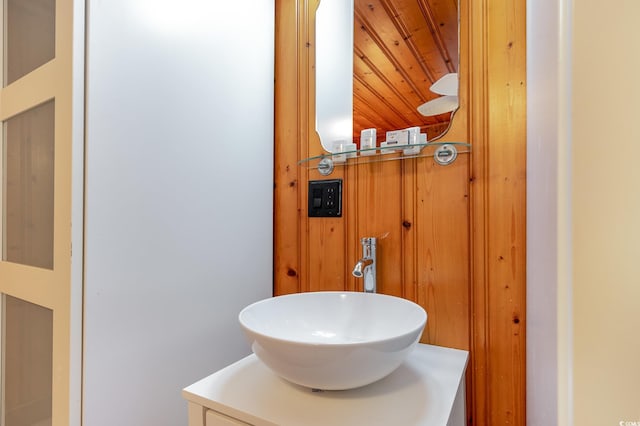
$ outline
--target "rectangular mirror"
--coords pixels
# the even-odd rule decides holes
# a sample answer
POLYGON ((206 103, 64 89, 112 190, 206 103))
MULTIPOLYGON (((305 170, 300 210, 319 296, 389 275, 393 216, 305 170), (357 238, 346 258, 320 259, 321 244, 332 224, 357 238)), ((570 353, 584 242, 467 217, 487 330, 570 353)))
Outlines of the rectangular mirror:
POLYGON ((359 143, 361 129, 376 128, 378 146, 385 140, 387 131, 417 126, 430 142, 446 133, 458 104, 459 30, 458 2, 437 0, 321 0, 316 14, 316 126, 323 148, 331 152, 335 143, 359 143))

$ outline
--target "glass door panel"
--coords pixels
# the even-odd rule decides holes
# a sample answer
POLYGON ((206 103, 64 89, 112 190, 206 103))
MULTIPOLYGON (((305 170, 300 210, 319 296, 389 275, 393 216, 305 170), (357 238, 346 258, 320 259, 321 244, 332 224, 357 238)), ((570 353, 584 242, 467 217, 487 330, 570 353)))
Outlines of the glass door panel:
POLYGON ((4 186, 4 241, 3 260, 53 270, 53 211, 54 189, 54 101, 50 101, 15 116, 4 122, 5 145, 4 186))
POLYGON ((2 295, 2 322, 3 328, 2 351, 3 355, 2 364, 2 391, 4 402, 1 426, 51 426, 52 410, 52 360, 53 338, 53 314, 51 310, 11 296, 2 295))
POLYGON ((5 74, 4 85, 8 85, 47 62, 54 58, 55 54, 55 0, 4 0, 5 26, 5 41, 4 52, 5 74))

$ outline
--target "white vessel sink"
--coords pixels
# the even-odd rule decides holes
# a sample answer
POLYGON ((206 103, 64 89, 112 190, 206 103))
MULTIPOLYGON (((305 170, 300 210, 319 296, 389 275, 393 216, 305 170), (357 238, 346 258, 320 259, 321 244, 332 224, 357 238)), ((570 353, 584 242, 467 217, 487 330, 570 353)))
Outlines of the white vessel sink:
POLYGON ((351 389, 372 383, 386 376, 398 368, 419 340, 427 320, 427 314, 422 307, 406 299, 381 294, 357 292, 311 292, 281 296, 262 300, 246 307, 239 313, 239 321, 257 357, 277 374, 291 382, 314 389, 333 390, 351 389))

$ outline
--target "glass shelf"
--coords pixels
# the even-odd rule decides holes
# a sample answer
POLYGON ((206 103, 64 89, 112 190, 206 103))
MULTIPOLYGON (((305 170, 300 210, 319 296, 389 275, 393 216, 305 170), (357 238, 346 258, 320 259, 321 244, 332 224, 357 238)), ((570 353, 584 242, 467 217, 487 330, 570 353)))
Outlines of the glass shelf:
POLYGON ((460 142, 429 142, 425 143, 408 145, 397 145, 392 148, 384 147, 380 147, 346 151, 337 153, 326 153, 304 159, 298 161, 298 165, 307 167, 313 169, 328 170, 327 174, 330 174, 334 167, 340 166, 366 164, 378 162, 400 160, 427 157, 434 157, 439 164, 446 165, 452 163, 460 153, 466 153, 471 151, 471 144, 460 142), (407 150, 419 151, 414 153, 407 150), (405 153, 406 150, 411 153, 405 153))

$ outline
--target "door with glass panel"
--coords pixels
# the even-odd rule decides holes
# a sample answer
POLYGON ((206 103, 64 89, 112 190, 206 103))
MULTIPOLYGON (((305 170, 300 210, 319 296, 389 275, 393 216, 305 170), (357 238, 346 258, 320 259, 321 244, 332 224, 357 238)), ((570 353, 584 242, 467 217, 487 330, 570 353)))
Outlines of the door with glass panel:
POLYGON ((2 123, 0 207, 2 214, 0 233, 2 237, 2 254, 0 265, 1 385, 0 426, 69 425, 70 360, 71 246, 71 130, 72 0, 2 0, 2 88, 0 92, 0 119, 2 123))

